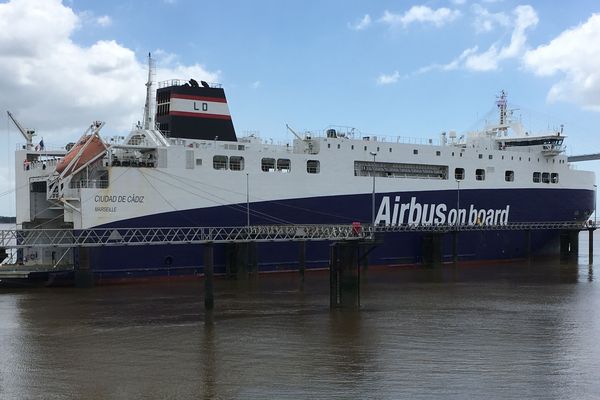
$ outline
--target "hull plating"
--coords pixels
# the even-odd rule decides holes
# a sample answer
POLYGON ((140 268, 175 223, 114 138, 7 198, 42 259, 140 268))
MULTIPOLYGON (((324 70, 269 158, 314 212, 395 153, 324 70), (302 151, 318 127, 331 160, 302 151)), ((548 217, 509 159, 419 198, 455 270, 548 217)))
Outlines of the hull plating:
MULTIPOLYGON (((594 208, 594 192, 589 190, 516 189, 512 190, 477 190, 383 193, 375 195, 376 212, 385 222, 386 201, 391 204, 387 210, 390 221, 408 222, 408 218, 416 219, 419 203, 422 211, 445 205, 446 210, 456 209, 463 210, 467 221, 473 221, 473 210, 506 210, 508 222, 564 221, 586 221, 594 208), (392 218, 394 203, 401 209, 406 204, 403 220, 398 216, 392 218)), ((91 267, 99 279, 193 275, 202 273, 202 245, 166 245, 122 248, 93 248, 90 253, 91 267)), ((250 224, 292 223, 315 224, 363 222, 371 223, 372 195, 348 195, 253 203, 250 207, 250 224)), ((102 227, 175 226, 242 226, 246 224, 246 204, 233 205, 164 213, 118 221, 102 227)), ((526 256, 526 233, 517 231, 460 232, 458 240, 459 259, 467 261, 522 258, 526 256)), ((377 248, 369 255, 369 264, 390 265, 422 262, 422 233, 389 233, 382 236, 377 248)), ((297 243, 260 243, 255 246, 258 271, 292 270, 298 268, 299 248, 297 243)), ((558 252, 559 231, 533 231, 531 237, 531 249, 534 254, 549 254, 558 252)), ((306 267, 327 267, 330 243, 309 242, 306 246, 306 267)), ((225 273, 230 262, 231 246, 219 245, 215 247, 215 273, 225 273)), ((449 262, 452 254, 452 236, 448 234, 443 237, 442 257, 449 262)))

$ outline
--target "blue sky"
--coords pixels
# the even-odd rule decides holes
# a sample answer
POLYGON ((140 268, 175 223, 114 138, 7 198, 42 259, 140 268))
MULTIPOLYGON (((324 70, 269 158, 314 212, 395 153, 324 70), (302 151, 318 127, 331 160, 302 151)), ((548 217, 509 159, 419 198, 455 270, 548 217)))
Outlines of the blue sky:
MULTIPOLYGON (((0 108, 12 110, 26 127, 35 127, 46 143, 59 145, 77 138, 93 119, 106 120, 105 134, 124 133, 142 116, 146 54, 151 50, 157 61, 157 80, 191 77, 220 82, 224 85, 237 132, 258 131, 262 137, 282 141, 291 139, 284 128, 286 123, 298 130, 322 129, 331 124, 352 126, 369 134, 437 138, 440 132, 453 129, 461 132, 480 127, 484 116, 493 109, 495 97, 503 88, 528 129, 536 131, 565 124, 569 153, 600 152, 600 14, 598 1, 557 2, 497 1, 276 1, 272 0, 234 1, 104 1, 14 0, 0 5, 0 108)), ((22 139, 1 113, 0 127, 4 131, 0 167, 0 215, 14 214, 14 197, 10 192, 14 170, 11 152, 22 139)), ((597 163, 584 163, 579 168, 598 169, 597 163)))

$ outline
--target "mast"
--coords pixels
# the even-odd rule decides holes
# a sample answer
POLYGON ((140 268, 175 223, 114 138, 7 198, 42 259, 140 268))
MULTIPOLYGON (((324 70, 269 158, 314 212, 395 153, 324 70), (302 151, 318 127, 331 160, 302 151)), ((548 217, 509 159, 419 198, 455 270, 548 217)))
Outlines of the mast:
POLYGON ((154 73, 154 62, 151 57, 151 53, 148 53, 148 79, 146 84, 147 90, 146 99, 144 109, 144 118, 143 129, 154 129, 155 125, 154 120, 154 112, 152 90, 152 80, 154 73))
POLYGON ((505 133, 508 128, 507 123, 507 105, 506 94, 504 90, 502 90, 500 94, 496 103, 499 110, 499 130, 505 131, 505 133))

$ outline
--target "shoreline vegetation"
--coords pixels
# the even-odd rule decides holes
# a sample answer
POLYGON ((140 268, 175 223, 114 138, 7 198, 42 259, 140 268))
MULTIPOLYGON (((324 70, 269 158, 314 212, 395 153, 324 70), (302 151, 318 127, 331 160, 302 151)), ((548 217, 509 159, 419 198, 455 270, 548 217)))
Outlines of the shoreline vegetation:
POLYGON ((16 221, 16 217, 2 216, 0 216, 0 223, 15 223, 16 221))

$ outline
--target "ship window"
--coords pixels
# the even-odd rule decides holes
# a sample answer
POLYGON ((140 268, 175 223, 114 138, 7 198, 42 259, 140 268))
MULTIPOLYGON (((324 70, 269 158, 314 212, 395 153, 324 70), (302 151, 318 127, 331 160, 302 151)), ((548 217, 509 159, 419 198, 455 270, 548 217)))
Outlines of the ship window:
POLYGON ((416 155, 418 154, 418 150, 417 149, 413 149, 413 154, 416 155))
POLYGON ((455 155, 453 151, 452 154, 453 157, 455 155))
POLYGON ((275 159, 271 158, 263 158, 261 161, 261 167, 262 171, 267 172, 271 172, 275 170, 275 159))
POLYGON ((441 151, 436 151, 436 156, 441 156, 441 151))
POLYGON ((502 155, 502 160, 504 160, 504 155, 502 155))
POLYGON ((558 183, 559 181, 559 177, 558 173, 552 173, 551 176, 551 182, 554 183, 558 183))
POLYGON ((286 173, 284 172, 289 172, 291 168, 291 163, 289 159, 278 159, 277 162, 277 170, 286 173))
POLYGON ((476 180, 481 181, 485 180, 485 170, 483 169, 476 169, 476 175, 475 173, 476 179, 476 180))
POLYGON ((308 160, 307 163, 307 172, 310 173, 315 174, 320 172, 320 164, 319 160, 308 160))
POLYGON ((542 182, 545 183, 550 183, 550 174, 548 173, 543 173, 542 176, 542 182))
POLYGON ((533 182, 536 183, 540 183, 541 179, 540 180, 541 175, 540 172, 533 172, 533 182))
POLYGON ((354 145, 351 145, 351 150, 354 150, 354 145))
POLYGON ((458 156, 463 157, 463 153, 462 152, 458 154, 460 155, 458 156))
POLYGON ((201 166, 202 164, 202 159, 198 158, 195 161, 196 166, 201 166))
POLYGON ((337 144, 337 149, 340 149, 341 146, 339 145, 341 144, 337 144))
POLYGON ((227 169, 227 164, 228 158, 227 156, 219 155, 215 155, 213 158, 213 168, 219 170, 223 170, 227 169))
POLYGON ((514 160, 514 156, 511 156, 511 160, 514 160))
POLYGON ((490 154, 488 157, 490 160, 493 159, 493 155, 490 154))
POLYGON ((232 170, 241 171, 239 170, 244 170, 244 158, 240 156, 231 156, 229 159, 229 168, 232 170))
POLYGON ((364 146, 364 151, 367 151, 367 146, 364 146))
POLYGON ((331 148, 331 144, 329 142, 328 144, 328 148, 331 148))
POLYGON ((389 152, 391 153, 392 152, 392 148, 389 148, 389 152))
POLYGON ((484 155, 480 154, 478 155, 479 159, 482 159, 484 157, 482 156, 484 155))
POLYGON ((464 180, 465 172, 464 173, 464 168, 455 168, 455 179, 458 180, 464 180))
POLYGON ((380 150, 380 147, 377 147, 377 152, 381 151, 380 150))
POLYGON ((514 181, 514 171, 510 170, 506 170, 508 171, 505 171, 505 181, 510 182, 514 181))

